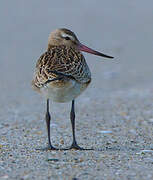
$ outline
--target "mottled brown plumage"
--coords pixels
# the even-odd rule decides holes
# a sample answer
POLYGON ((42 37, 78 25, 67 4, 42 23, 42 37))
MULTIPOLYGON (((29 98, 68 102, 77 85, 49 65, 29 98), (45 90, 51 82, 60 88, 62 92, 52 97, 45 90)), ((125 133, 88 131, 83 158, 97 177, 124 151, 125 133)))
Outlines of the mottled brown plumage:
MULTIPOLYGON (((64 45, 60 45, 62 46, 52 46, 52 48, 51 48, 41 56, 37 62, 36 67, 33 84, 36 88, 40 88, 44 86, 47 81, 56 77, 57 77, 57 75, 49 71, 57 71, 65 74, 66 75, 70 75, 79 83, 89 83, 91 80, 91 74, 87 65, 84 57, 80 52, 75 49, 71 47, 67 47, 64 45)), ((62 84, 63 80, 61 80, 57 82, 62 84)), ((54 83, 55 85, 55 82, 51 82, 54 83)))
POLYGON ((33 89, 43 94, 46 98, 50 98, 54 101, 59 102, 63 102, 70 101, 74 99, 83 92, 91 81, 91 74, 87 64, 84 57, 79 50, 78 47, 79 42, 76 36, 72 31, 65 29, 60 29, 52 32, 49 37, 48 42, 48 48, 46 52, 41 56, 37 62, 33 80, 32 83, 33 89), (64 74, 62 78, 54 81, 49 81, 58 77, 57 73, 53 73, 53 71, 64 74))

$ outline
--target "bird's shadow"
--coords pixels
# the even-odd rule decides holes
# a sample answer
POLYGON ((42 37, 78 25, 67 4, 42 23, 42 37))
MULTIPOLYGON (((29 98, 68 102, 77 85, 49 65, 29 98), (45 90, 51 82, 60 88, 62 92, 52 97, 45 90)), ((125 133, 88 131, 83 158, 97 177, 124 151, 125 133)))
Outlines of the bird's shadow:
POLYGON ((112 151, 117 152, 137 152, 141 150, 143 148, 137 147, 121 146, 111 146, 113 147, 108 146, 110 147, 106 146, 101 148, 97 147, 93 148, 94 147, 90 148, 75 149, 68 147, 70 148, 57 148, 55 147, 54 149, 50 149, 47 145, 47 147, 39 147, 34 150, 41 151, 49 151, 47 152, 52 151, 92 151, 107 152, 114 152, 112 151))

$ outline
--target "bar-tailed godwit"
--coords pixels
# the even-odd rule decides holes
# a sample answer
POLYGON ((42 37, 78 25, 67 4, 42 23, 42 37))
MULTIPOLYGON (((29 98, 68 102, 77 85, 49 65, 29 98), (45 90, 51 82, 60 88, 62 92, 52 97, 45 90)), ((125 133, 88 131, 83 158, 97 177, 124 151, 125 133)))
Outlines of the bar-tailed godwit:
POLYGON ((50 123, 51 117, 49 111, 49 100, 61 103, 65 102, 72 101, 72 105, 71 109, 70 116, 72 127, 73 141, 71 147, 68 149, 87 150, 78 145, 76 140, 75 133, 75 110, 74 106, 75 100, 87 87, 91 81, 91 73, 83 55, 82 56, 81 50, 89 53, 107 58, 114 58, 89 48, 81 43, 73 32, 67 29, 58 29, 52 32, 49 37, 48 42, 48 47, 47 51, 43 54, 41 56, 38 60, 36 66, 32 83, 33 89, 42 94, 46 98, 47 102, 46 120, 48 136, 48 145, 47 150, 60 150, 54 147, 51 142, 50 135, 50 123))

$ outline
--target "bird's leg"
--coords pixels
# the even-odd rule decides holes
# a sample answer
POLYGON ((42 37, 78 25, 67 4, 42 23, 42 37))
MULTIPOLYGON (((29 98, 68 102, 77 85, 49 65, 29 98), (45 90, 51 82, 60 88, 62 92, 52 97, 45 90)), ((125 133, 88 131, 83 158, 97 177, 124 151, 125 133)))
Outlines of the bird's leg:
POLYGON ((75 134, 75 111, 74 104, 74 100, 72 100, 72 104, 71 109, 70 116, 72 128, 73 141, 71 146, 70 149, 83 150, 88 150, 83 148, 82 148, 77 144, 75 134))
POLYGON ((51 143, 50 134, 50 123, 51 117, 49 111, 49 99, 47 99, 47 105, 46 118, 47 131, 48 135, 48 145, 47 150, 59 150, 55 148, 54 148, 51 143))

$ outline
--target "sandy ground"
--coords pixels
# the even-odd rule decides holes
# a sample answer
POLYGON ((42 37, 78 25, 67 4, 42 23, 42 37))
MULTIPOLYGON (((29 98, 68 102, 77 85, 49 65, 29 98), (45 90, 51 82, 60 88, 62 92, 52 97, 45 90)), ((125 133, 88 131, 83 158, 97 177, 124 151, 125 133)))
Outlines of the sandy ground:
MULTIPOLYGON (((153 71, 153 53, 152 49, 153 45, 153 28, 152 24, 153 14, 152 8, 153 2, 149 0, 147 2, 138 0, 132 1, 117 1, 111 0, 107 1, 83 1, 79 0, 73 3, 57 2, 52 3, 48 0, 44 3, 40 0, 30 2, 15 0, 10 2, 2 1, 0 7, 0 19, 1 23, 0 34, 0 48, 1 52, 0 59, 0 168, 0 180, 8 179, 13 180, 36 180, 57 179, 84 180, 88 179, 107 180, 153 180, 153 87, 152 83, 153 71), (36 150, 37 148, 46 146, 47 140, 46 126, 44 118, 46 103, 44 99, 32 91, 30 84, 35 63, 39 56, 44 52, 49 32, 58 27, 66 27, 71 29, 76 32, 80 40, 87 45, 109 55, 114 55, 114 60, 106 60, 85 54, 88 63, 92 73, 93 82, 90 86, 76 101, 76 131, 78 143, 83 147, 95 149, 92 151, 47 151, 47 152, 36 150)), ((71 103, 61 104, 51 102, 50 110, 52 115, 51 132, 52 139, 54 146, 63 148, 71 145, 72 139, 71 126, 69 116, 71 103)))
MULTIPOLYGON (((153 179, 153 120, 153 106, 152 97, 153 91, 133 89, 128 91, 119 92, 112 95, 106 96, 101 98, 97 97, 85 97, 77 101, 77 116, 76 120, 77 138, 80 145, 87 148, 94 148, 94 151, 61 151, 57 152, 53 151, 44 152, 35 149, 45 146, 47 141, 44 117, 42 108, 44 104, 39 104, 38 98, 32 99, 35 108, 30 107, 25 100, 24 102, 12 102, 9 106, 1 107, 1 113, 0 150, 1 156, 0 165, 0 179, 72 179, 127 179, 153 179), (29 109, 35 109, 33 112, 29 109)), ((60 148, 69 147, 71 143, 71 130, 68 110, 70 105, 66 105, 52 106, 52 125, 51 127, 53 144, 60 148)))

